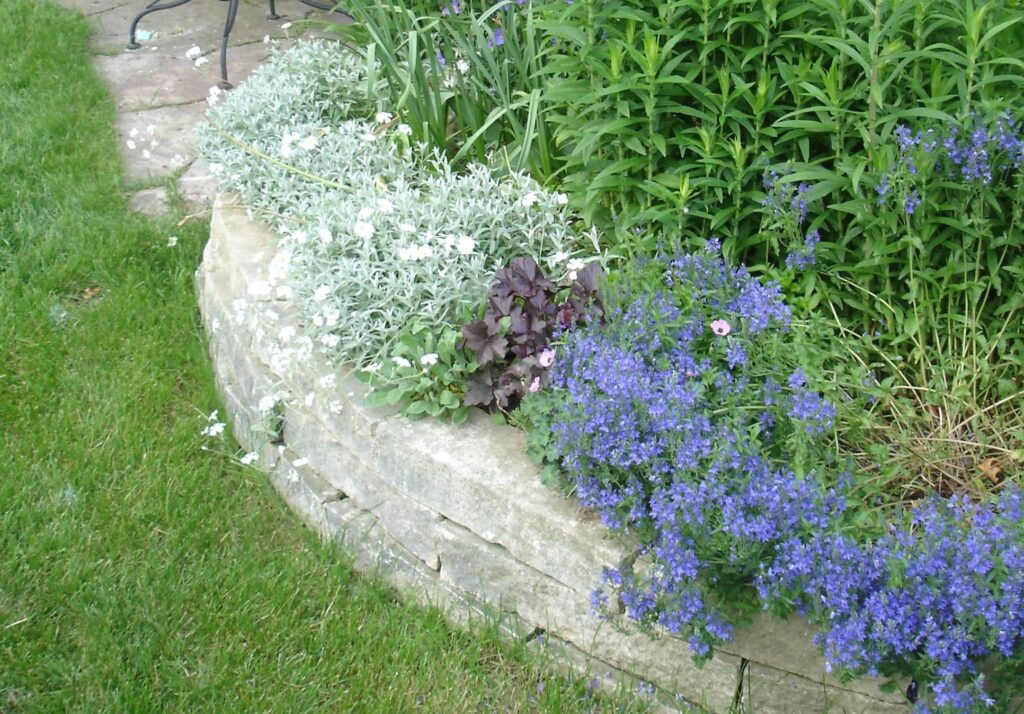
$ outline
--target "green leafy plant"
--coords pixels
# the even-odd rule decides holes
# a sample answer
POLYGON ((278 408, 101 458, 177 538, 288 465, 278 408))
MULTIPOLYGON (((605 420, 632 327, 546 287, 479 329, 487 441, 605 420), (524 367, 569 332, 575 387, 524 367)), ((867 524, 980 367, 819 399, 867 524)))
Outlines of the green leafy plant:
POLYGON ((456 424, 464 422, 468 416, 470 407, 463 403, 466 379, 476 368, 476 363, 469 354, 458 346, 459 334, 455 329, 444 329, 439 334, 424 325, 414 324, 406 329, 396 340, 391 358, 378 365, 356 372, 356 377, 373 387, 366 403, 373 405, 402 405, 401 414, 412 419, 429 416, 447 419, 456 424))

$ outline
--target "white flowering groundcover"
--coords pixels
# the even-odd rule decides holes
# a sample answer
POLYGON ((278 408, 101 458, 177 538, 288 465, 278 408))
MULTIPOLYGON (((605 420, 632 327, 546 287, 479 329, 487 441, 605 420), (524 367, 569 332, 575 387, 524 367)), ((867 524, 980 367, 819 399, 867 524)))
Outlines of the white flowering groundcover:
POLYGON ((377 104, 381 86, 368 87, 364 60, 323 42, 306 42, 278 54, 225 100, 210 108, 209 121, 199 129, 199 148, 215 174, 282 236, 281 248, 270 270, 268 285, 254 286, 304 303, 311 336, 338 360, 368 368, 392 357, 396 335, 412 324, 434 330, 457 329, 483 299, 495 270, 517 256, 532 255, 553 275, 580 267, 573 255, 579 239, 563 195, 546 191, 528 176, 514 173, 498 178, 491 169, 474 163, 458 174, 441 157, 409 142, 409 128, 377 104))

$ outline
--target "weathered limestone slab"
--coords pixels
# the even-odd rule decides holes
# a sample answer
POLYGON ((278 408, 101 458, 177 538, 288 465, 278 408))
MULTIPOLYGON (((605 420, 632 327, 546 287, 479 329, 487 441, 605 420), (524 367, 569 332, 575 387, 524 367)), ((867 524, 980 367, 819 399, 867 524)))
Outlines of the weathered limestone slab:
POLYGON ((588 654, 571 643, 559 638, 544 633, 528 642, 527 647, 542 659, 545 663, 566 675, 581 676, 588 680, 587 691, 597 691, 611 696, 628 692, 642 695, 649 711, 658 714, 683 711, 697 711, 698 707, 681 695, 669 696, 659 689, 649 692, 650 684, 588 654))
POLYGON ((168 176, 191 163, 196 157, 192 136, 196 123, 204 116, 206 109, 205 101, 190 104, 162 107, 119 114, 116 123, 121 149, 125 159, 126 175, 129 181, 144 181, 168 176))
POLYGON ((398 419, 381 424, 379 431, 381 476, 401 492, 491 542, 501 544, 526 563, 581 592, 589 592, 599 580, 602 566, 617 565, 627 551, 609 539, 596 523, 583 523, 577 506, 553 491, 540 488, 536 469, 523 457, 520 435, 506 431, 499 437, 498 427, 482 414, 476 415, 456 430, 436 421, 410 422, 398 419))
MULTIPOLYGON (((736 628, 734 641, 716 645, 716 649, 742 657, 748 660, 777 670, 816 674, 812 678, 819 683, 823 682, 834 688, 863 694, 873 701, 887 702, 896 705, 905 705, 907 699, 899 692, 887 693, 880 690, 883 681, 876 678, 862 677, 845 683, 826 673, 824 656, 817 646, 810 646, 817 629, 804 620, 797 618, 782 620, 763 613, 756 613, 751 622, 736 628)), ((905 690, 909 681, 903 681, 900 688, 905 690)))
POLYGON ((132 192, 129 198, 129 207, 134 211, 152 217, 156 217, 166 215, 168 211, 168 201, 167 190, 162 187, 158 187, 132 192))
POLYGON ((767 714, 791 714, 795 712, 828 712, 838 714, 905 714, 909 709, 905 698, 892 696, 886 701, 858 692, 825 685, 823 676, 815 680, 786 671, 752 662, 746 666, 742 691, 745 710, 767 714))

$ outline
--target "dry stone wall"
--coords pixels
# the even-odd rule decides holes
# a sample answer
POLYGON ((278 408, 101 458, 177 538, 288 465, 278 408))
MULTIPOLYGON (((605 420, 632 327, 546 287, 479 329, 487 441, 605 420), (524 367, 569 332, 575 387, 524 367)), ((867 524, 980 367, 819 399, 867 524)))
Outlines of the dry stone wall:
POLYGON ((605 685, 647 683, 655 685, 657 707, 684 710, 688 701, 714 712, 904 712, 909 708, 900 694, 885 694, 871 679, 842 684, 825 673, 823 657, 811 643, 812 629, 806 623, 758 618, 718 651, 702 669, 694 665, 685 642, 672 636, 652 637, 625 623, 604 622, 591 613, 590 596, 604 566, 616 565, 631 554, 628 544, 612 539, 600 523, 558 492, 540 485, 538 472, 523 455, 523 435, 478 413, 459 428, 429 420, 411 422, 388 410, 364 405, 365 388, 346 369, 327 363, 304 332, 298 313, 270 269, 277 242, 272 232, 222 197, 213 209, 210 239, 195 280, 218 383, 236 438, 247 451, 256 451, 275 488, 306 524, 325 539, 341 543, 363 570, 374 570, 408 596, 439 606, 456 622, 495 621, 511 637, 524 638, 558 663, 599 679, 605 685))

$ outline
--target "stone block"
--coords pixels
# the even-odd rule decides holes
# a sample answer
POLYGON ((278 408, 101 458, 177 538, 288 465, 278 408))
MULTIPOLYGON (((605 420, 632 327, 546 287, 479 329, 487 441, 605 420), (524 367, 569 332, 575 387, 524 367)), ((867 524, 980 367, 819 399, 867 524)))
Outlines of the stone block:
POLYGON ((602 566, 619 564, 626 549, 610 540, 598 523, 581 520, 579 508, 559 493, 540 484, 538 470, 524 458, 522 436, 510 428, 499 428, 481 413, 457 428, 435 421, 412 422, 397 419, 380 424, 380 476, 404 494, 491 542, 506 546, 517 559, 582 593, 588 593, 599 581, 602 566))
POLYGON ((859 692, 826 685, 823 676, 815 680, 754 662, 748 662, 744 673, 742 688, 742 702, 744 710, 766 714, 791 714, 795 712, 829 712, 833 714, 906 714, 910 707, 903 696, 890 697, 885 701, 859 692))
POLYGON ((688 700, 704 702, 713 711, 726 711, 732 704, 739 681, 741 659, 722 653, 701 668, 693 664, 688 647, 678 640, 653 637, 632 627, 621 629, 590 614, 589 597, 520 562, 505 548, 486 541, 456 524, 445 522, 439 525, 444 537, 441 546, 441 580, 468 596, 479 598, 493 608, 515 613, 533 628, 541 628, 625 672, 642 674, 642 678, 667 691, 680 694, 688 700))
MULTIPOLYGON (((880 701, 901 705, 906 699, 898 692, 889 694, 880 690, 883 680, 870 677, 862 677, 849 682, 842 682, 826 672, 824 655, 812 641, 817 629, 805 620, 798 618, 783 620, 771 616, 766 613, 756 613, 750 622, 736 627, 734 640, 716 645, 717 649, 775 669, 799 673, 814 681, 822 681, 833 687, 854 691, 880 701)), ((904 690, 909 680, 900 685, 904 690)))
POLYGON ((660 690, 648 692, 648 683, 591 656, 571 643, 556 637, 549 636, 545 633, 528 641, 527 648, 542 660, 545 665, 565 675, 587 680, 587 689, 620 699, 630 696, 643 702, 644 711, 654 714, 670 714, 682 711, 697 711, 696 707, 680 695, 673 695, 660 690))
MULTIPOLYGON (((388 535, 435 571, 439 566, 438 535, 436 528, 442 519, 438 514, 405 497, 380 480, 373 466, 363 459, 368 456, 370 463, 376 460, 375 454, 357 454, 335 438, 335 433, 304 408, 290 406, 285 409, 285 427, 284 440, 292 448, 305 455, 309 463, 335 488, 343 492, 359 507, 374 514, 388 535)), ((366 447, 371 447, 373 442, 369 440, 366 447)))
POLYGON ((303 458, 286 449, 282 453, 275 468, 270 474, 270 480, 285 501, 311 529, 323 535, 329 532, 324 506, 328 503, 339 500, 340 493, 310 469, 303 458))

